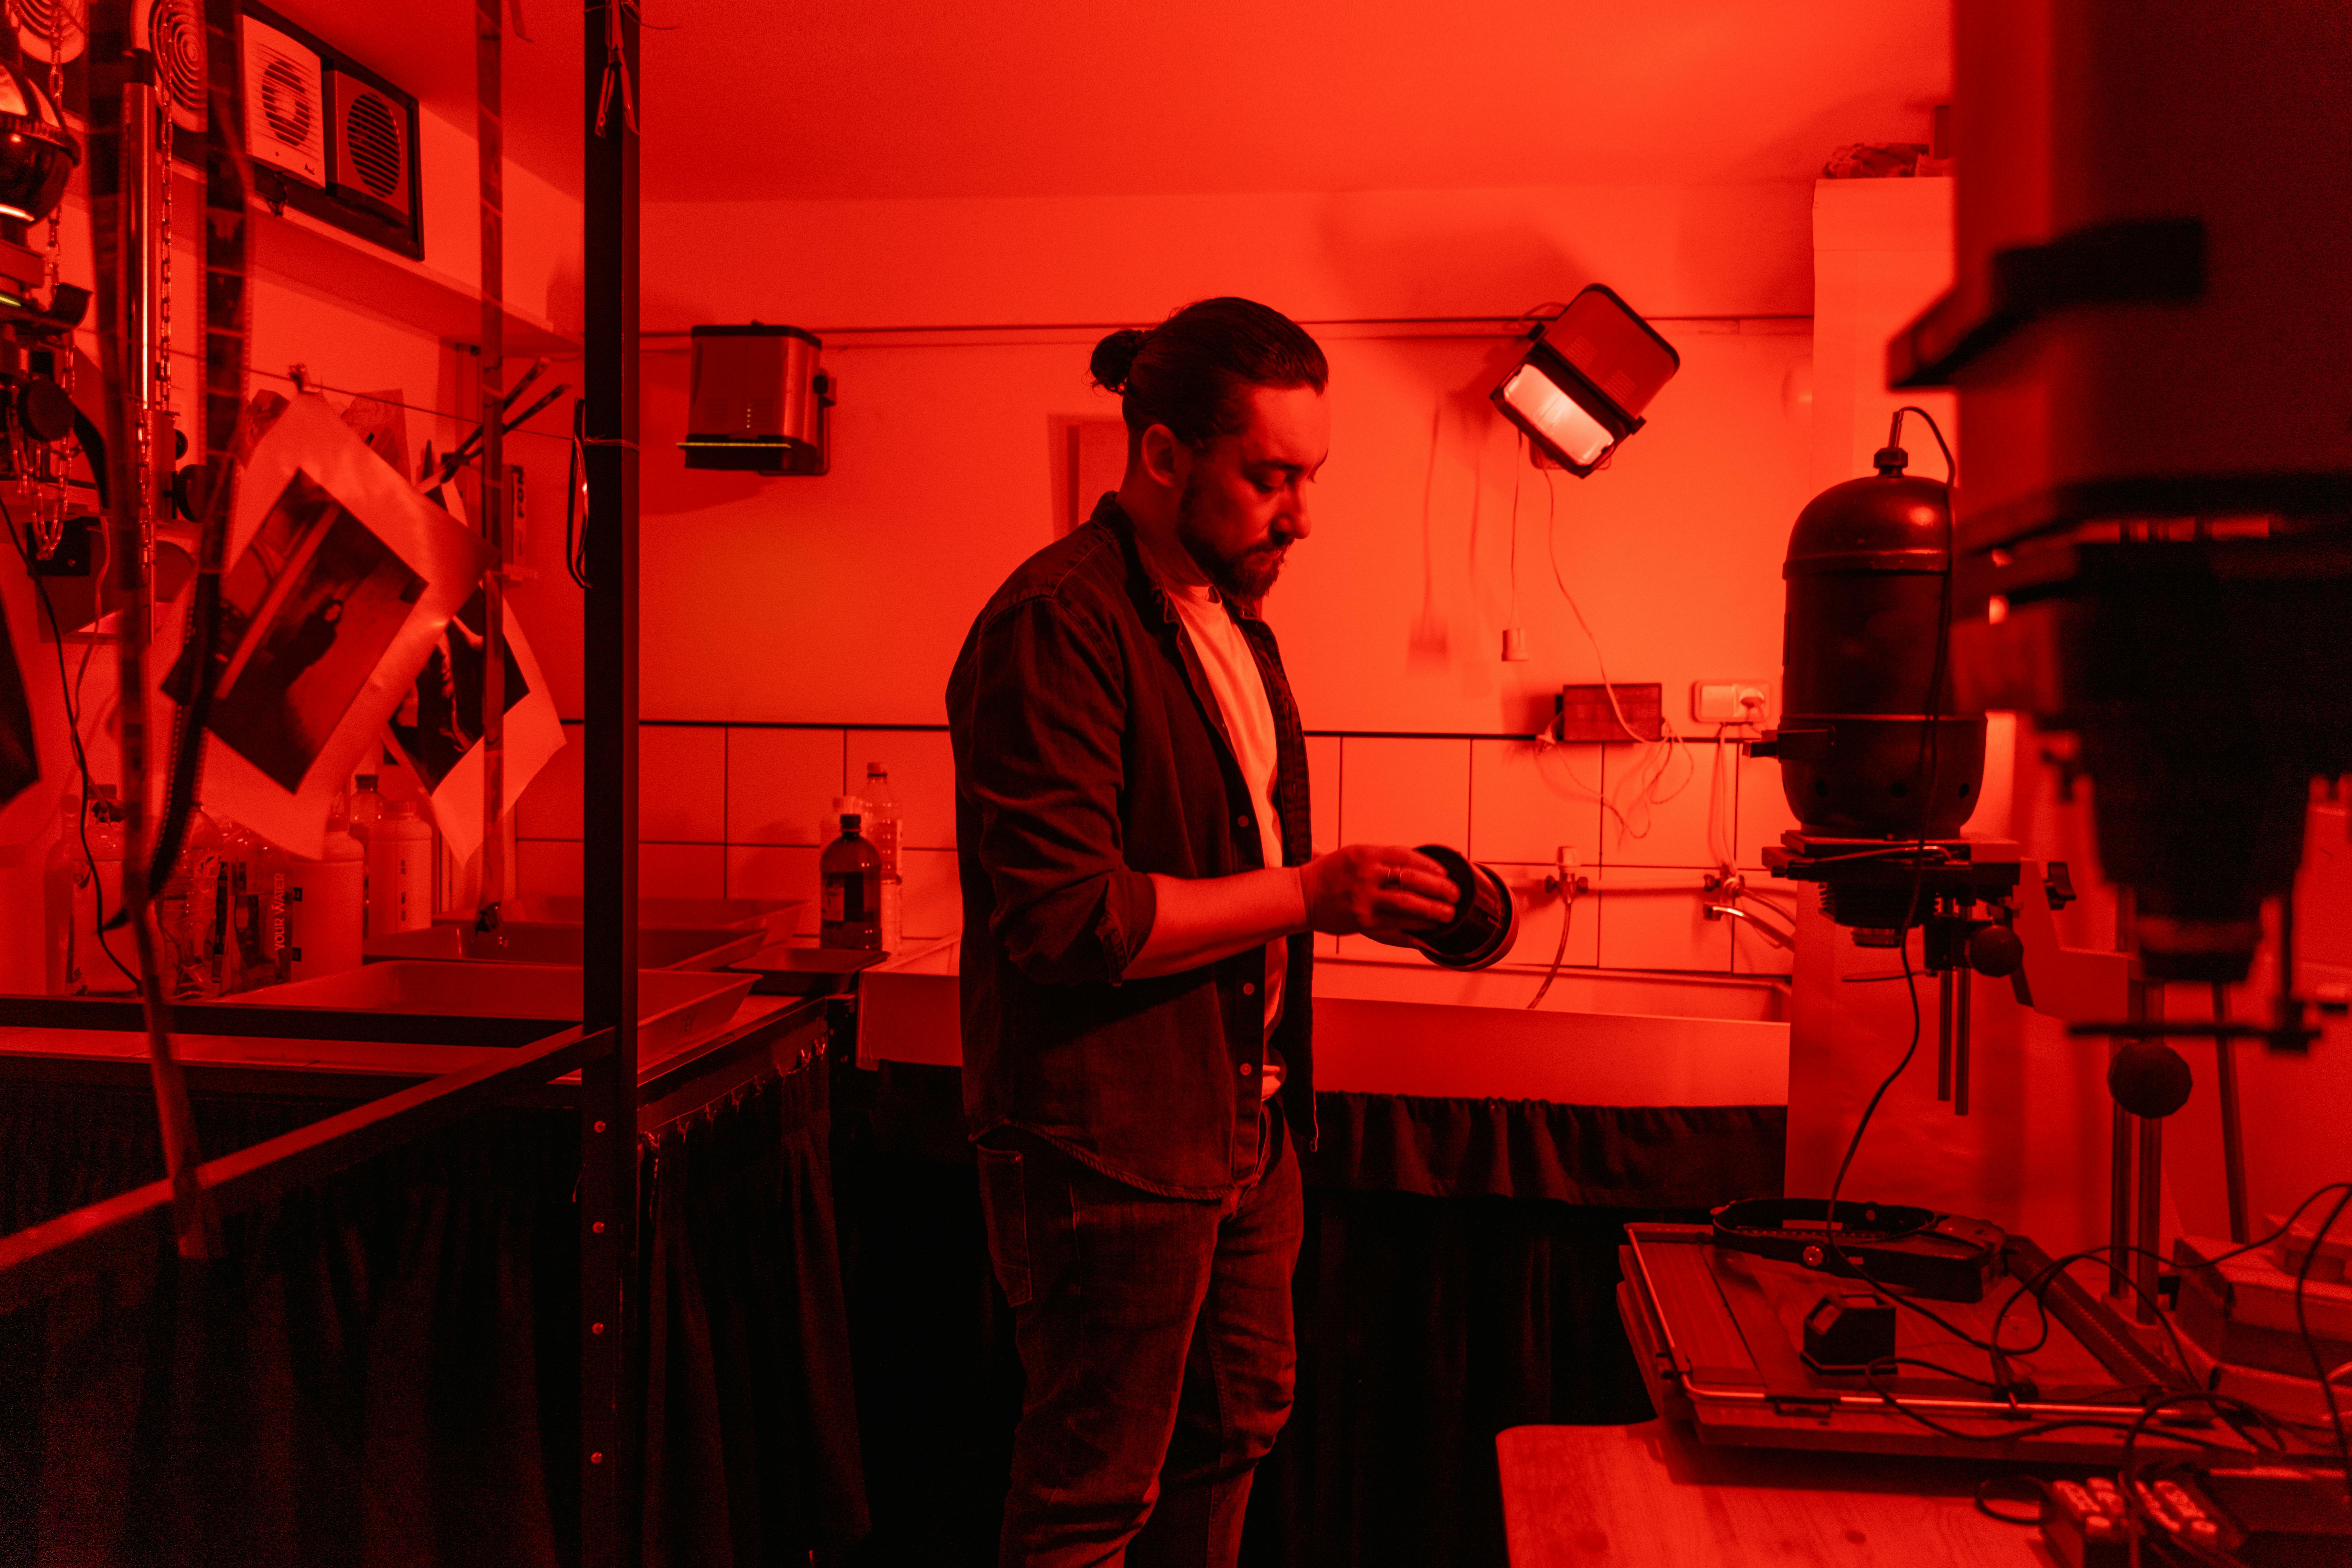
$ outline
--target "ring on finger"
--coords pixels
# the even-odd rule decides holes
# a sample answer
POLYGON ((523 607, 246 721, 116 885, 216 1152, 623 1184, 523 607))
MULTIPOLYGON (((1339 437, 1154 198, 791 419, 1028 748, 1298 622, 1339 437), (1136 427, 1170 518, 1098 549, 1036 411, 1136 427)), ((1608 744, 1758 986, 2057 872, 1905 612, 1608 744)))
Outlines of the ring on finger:
POLYGON ((1392 864, 1384 868, 1379 885, 1383 889, 1396 889, 1402 888, 1402 877, 1400 869, 1392 864))

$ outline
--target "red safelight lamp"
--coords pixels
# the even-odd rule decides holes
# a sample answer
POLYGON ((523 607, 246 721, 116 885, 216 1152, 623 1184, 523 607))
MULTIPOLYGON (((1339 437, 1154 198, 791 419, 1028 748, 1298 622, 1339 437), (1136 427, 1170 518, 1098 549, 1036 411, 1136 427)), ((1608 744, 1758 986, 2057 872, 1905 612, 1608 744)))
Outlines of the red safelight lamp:
POLYGON ((1679 368, 1678 353, 1612 290, 1597 283, 1582 289, 1559 315, 1538 326, 1527 354, 1490 395, 1501 413, 1526 434, 1539 456, 1581 478, 1600 468, 1623 441, 1644 426, 1641 412, 1679 368))

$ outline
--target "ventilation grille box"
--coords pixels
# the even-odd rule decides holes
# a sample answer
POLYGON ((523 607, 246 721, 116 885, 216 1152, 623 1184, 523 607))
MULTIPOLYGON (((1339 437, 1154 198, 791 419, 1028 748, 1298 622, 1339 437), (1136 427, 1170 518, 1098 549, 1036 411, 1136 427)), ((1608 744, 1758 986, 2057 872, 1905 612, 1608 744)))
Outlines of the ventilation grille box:
POLYGON ((263 197, 300 210, 413 259, 423 259, 417 100, 360 63, 259 5, 247 5, 245 16, 248 145, 257 164, 257 178, 263 197))
POLYGON ((248 157, 317 189, 324 187, 326 162, 323 68, 318 52, 280 28, 248 14, 244 27, 248 157))

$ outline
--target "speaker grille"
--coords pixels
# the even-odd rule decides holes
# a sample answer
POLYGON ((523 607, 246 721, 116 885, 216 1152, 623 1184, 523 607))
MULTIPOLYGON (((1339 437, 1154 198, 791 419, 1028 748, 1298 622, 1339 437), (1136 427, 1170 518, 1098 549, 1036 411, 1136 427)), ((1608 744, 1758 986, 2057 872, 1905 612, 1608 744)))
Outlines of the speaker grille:
POLYGON ((6 19, 16 29, 20 48, 28 58, 39 61, 70 61, 79 57, 88 44, 84 0, 5 0, 6 19))
POLYGON ((352 101, 345 118, 344 129, 352 165, 367 189, 381 199, 393 200, 401 184, 404 173, 399 120, 382 98, 373 93, 362 93, 352 101))
POLYGON ((205 32, 203 20, 192 0, 153 0, 147 14, 144 41, 155 59, 159 80, 176 122, 184 129, 201 132, 205 123, 208 90, 205 60, 205 32))

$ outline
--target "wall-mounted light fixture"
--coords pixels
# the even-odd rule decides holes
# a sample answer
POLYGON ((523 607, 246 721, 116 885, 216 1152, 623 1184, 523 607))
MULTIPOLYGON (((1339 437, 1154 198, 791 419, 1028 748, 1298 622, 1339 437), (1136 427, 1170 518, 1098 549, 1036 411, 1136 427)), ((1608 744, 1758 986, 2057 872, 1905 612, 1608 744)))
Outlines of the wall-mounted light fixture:
POLYGON ((1504 416, 1526 433, 1538 454, 1581 478, 1590 474, 1644 423, 1640 412, 1680 367, 1677 352, 1611 289, 1596 283, 1581 290, 1559 316, 1538 326, 1525 358, 1490 395, 1504 416))
POLYGON ((818 367, 819 337, 798 327, 753 323, 746 325, 699 325, 692 328, 688 434, 680 444, 688 468, 750 471, 771 475, 822 475, 829 470, 829 409, 835 401, 835 383, 818 367))
POLYGON ((80 157, 79 144, 62 123, 57 108, 21 66, 0 65, 0 217, 28 225, 47 216, 63 196, 70 174, 80 157))

